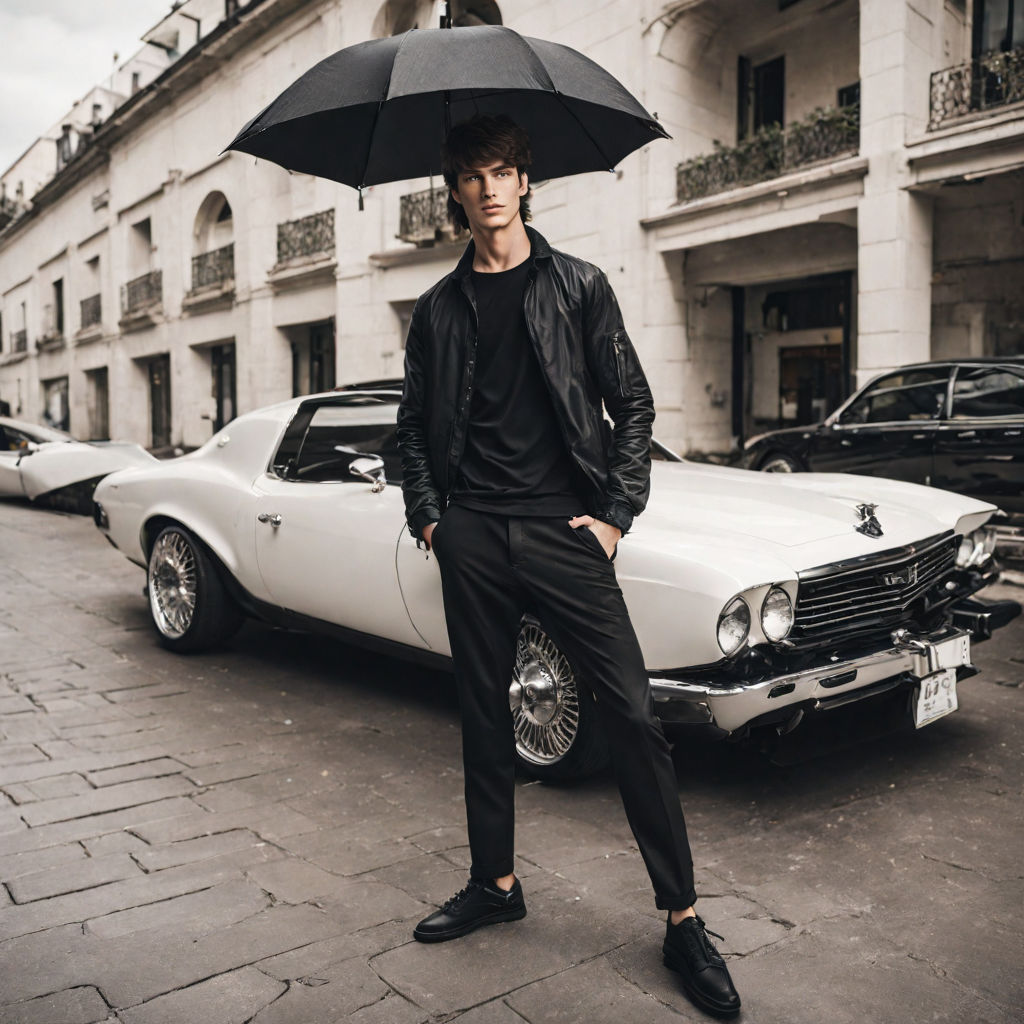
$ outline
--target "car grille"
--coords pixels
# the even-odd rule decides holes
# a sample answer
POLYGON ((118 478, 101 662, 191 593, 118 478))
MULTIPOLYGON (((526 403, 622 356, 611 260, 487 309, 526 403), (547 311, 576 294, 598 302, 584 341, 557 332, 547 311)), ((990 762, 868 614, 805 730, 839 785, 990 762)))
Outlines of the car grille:
POLYGON ((893 628, 913 614, 915 603, 938 583, 947 578, 954 567, 957 548, 954 533, 948 532, 902 547, 812 569, 800 574, 794 626, 789 639, 797 644, 840 638, 874 629, 893 628))

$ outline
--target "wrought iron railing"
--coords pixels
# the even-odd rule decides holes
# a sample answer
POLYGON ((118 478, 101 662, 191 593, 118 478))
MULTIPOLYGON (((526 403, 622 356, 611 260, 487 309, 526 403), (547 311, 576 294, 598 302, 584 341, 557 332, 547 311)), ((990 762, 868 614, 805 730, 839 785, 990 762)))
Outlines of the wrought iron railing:
POLYGON ((83 329, 100 324, 102 317, 101 294, 97 294, 81 300, 80 305, 80 314, 81 328, 83 329))
POLYGON ((323 253, 333 253, 335 248, 335 225, 334 208, 295 220, 278 224, 277 229, 277 262, 280 264, 299 257, 311 256, 323 253))
POLYGON ((1013 50, 985 54, 967 63, 932 73, 930 84, 930 109, 929 130, 934 130, 960 118, 1019 102, 1024 102, 1024 46, 1013 50))
POLYGON ((234 279, 233 242, 227 245, 192 257, 192 291, 198 291, 202 289, 223 285, 234 279))
POLYGON ((121 286, 121 306, 123 315, 127 315, 157 304, 162 301, 162 272, 158 269, 138 277, 121 286))
POLYGON ((11 332, 12 351, 16 353, 19 352, 26 352, 28 340, 27 328, 22 330, 11 332))
POLYGON ((717 145, 713 153, 690 160, 677 166, 677 201, 683 202, 777 177, 796 169, 857 152, 859 145, 859 106, 819 109, 802 121, 794 123, 785 129, 775 126, 762 129, 731 148, 717 145))
POLYGON ((438 187, 400 196, 400 219, 398 236, 401 240, 419 245, 431 244, 442 238, 453 238, 459 233, 450 222, 447 211, 448 188, 442 185, 438 187))

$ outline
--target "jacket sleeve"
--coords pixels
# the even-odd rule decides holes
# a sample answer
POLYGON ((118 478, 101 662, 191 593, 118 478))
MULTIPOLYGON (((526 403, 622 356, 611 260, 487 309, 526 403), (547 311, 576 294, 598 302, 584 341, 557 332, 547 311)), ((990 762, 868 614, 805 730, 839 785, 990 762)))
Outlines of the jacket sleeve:
POLYGON ((653 398, 638 358, 623 324, 620 309, 605 273, 597 270, 588 281, 583 325, 585 346, 591 371, 598 384, 605 407, 614 424, 608 459, 609 463, 608 486, 602 507, 591 511, 594 516, 619 528, 623 534, 627 533, 634 519, 646 506, 650 488, 652 426, 655 414, 653 398))
POLYGON ((430 469, 424 408, 429 386, 423 349, 422 318, 419 303, 412 314, 406 345, 403 393, 397 413, 397 436, 402 468, 402 487, 409 530, 419 545, 424 527, 440 519, 443 502, 430 469))

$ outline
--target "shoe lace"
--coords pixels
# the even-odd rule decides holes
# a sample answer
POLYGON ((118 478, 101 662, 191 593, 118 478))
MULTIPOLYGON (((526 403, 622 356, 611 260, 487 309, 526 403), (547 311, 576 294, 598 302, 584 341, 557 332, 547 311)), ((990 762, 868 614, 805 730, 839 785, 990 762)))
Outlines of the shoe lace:
POLYGON ((702 930, 708 935, 713 936, 721 941, 726 941, 724 937, 707 927, 703 919, 696 915, 696 919, 702 930))
POLYGON ((481 883, 471 879, 466 886, 444 902, 442 906, 442 911, 449 911, 457 907, 481 887, 481 883))
POLYGON ((726 941, 724 937, 708 928, 702 918, 696 915, 696 920, 700 928, 699 932, 700 942, 704 948, 704 952, 708 959, 709 963, 721 966, 724 962, 722 956, 707 936, 713 936, 723 942, 726 941))

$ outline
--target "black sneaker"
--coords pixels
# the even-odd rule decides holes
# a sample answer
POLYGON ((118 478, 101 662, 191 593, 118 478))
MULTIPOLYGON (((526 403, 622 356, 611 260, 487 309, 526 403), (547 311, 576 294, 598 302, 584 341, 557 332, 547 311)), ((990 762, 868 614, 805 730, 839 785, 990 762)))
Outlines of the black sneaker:
POLYGON ((663 951, 665 965, 680 974, 685 992, 698 1007, 715 1014, 731 1016, 739 1011, 741 1003, 724 961, 709 938, 704 922, 700 917, 686 917, 677 925, 672 925, 669 914, 663 951))
POLYGON ((520 919, 526 916, 526 907, 520 882, 517 878, 507 893, 491 882, 471 878, 466 887, 445 902, 440 909, 422 920, 414 930, 413 935, 416 940, 423 942, 439 942, 460 937, 481 926, 520 919))

